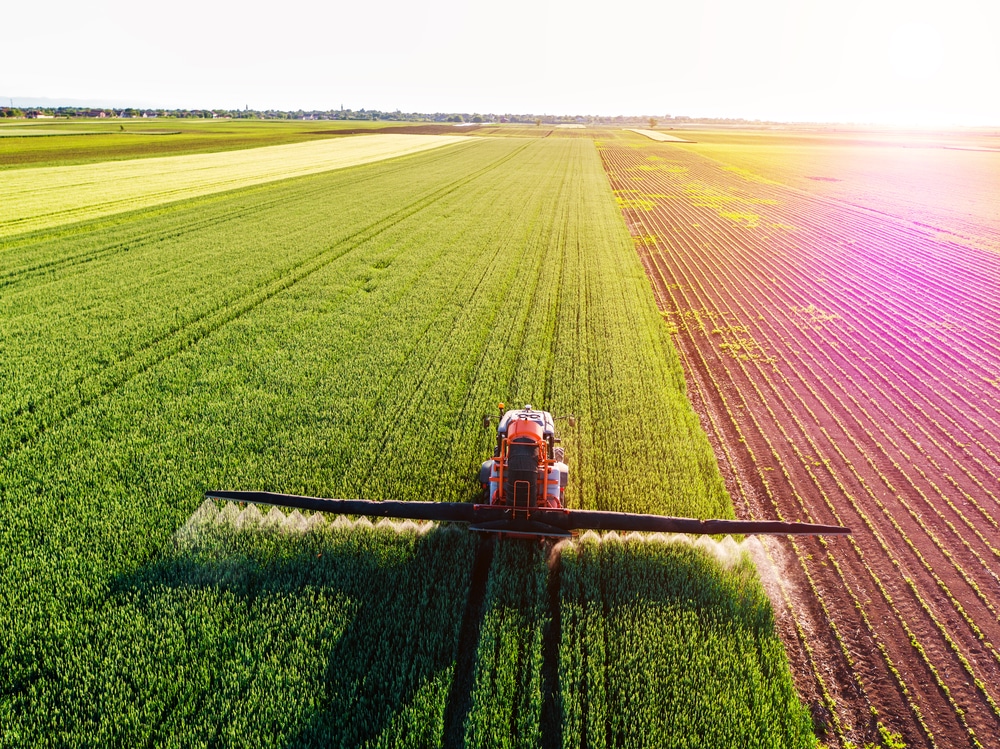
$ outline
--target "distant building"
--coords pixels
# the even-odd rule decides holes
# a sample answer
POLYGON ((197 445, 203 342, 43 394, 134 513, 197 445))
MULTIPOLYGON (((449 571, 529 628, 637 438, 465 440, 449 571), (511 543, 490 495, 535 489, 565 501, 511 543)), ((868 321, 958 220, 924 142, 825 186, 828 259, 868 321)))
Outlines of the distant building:
POLYGON ((33 111, 28 111, 25 115, 26 118, 31 119, 50 119, 55 117, 52 115, 46 114, 40 111, 36 110, 31 110, 33 111))

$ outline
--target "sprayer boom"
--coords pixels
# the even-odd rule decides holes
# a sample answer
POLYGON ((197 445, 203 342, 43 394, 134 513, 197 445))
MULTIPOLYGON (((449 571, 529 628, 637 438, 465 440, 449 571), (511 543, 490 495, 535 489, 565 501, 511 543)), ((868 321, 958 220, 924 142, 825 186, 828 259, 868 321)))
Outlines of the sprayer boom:
POLYGON ((207 498, 348 515, 468 523, 473 531, 530 536, 567 537, 578 531, 592 530, 629 532, 633 531, 714 535, 834 535, 851 533, 849 529, 841 526, 794 522, 771 521, 707 520, 656 515, 570 509, 534 507, 529 511, 521 511, 517 508, 486 504, 328 499, 266 492, 238 491, 212 491, 205 494, 207 498))

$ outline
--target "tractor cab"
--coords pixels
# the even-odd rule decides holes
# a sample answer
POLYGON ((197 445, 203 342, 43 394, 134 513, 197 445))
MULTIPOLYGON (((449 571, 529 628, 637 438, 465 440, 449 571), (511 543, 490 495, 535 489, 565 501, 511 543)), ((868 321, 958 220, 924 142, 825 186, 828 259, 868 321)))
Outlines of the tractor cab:
POLYGON ((568 467, 563 461, 562 449, 555 446, 559 441, 555 436, 554 420, 549 412, 533 409, 529 403, 524 408, 502 412, 497 429, 497 440, 493 458, 484 462, 479 473, 479 480, 484 492, 484 501, 488 504, 508 507, 526 512, 533 508, 563 508, 563 494, 568 481, 568 467))

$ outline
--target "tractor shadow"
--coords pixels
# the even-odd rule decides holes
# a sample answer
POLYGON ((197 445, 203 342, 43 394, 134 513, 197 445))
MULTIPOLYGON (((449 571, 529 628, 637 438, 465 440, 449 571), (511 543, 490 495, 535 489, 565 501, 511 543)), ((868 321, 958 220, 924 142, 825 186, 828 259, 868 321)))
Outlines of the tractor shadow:
POLYGON ((560 688, 564 712, 577 717, 566 740, 571 745, 585 737, 607 746, 635 745, 643 735, 668 735, 694 746, 759 746, 759 737, 774 733, 790 740, 816 728, 798 700, 777 631, 770 602, 761 584, 758 569, 749 555, 735 554, 735 544, 705 540, 619 538, 611 533, 599 540, 595 535, 563 550, 561 558, 560 592, 562 657, 577 677, 560 688), (622 719, 622 715, 644 715, 641 727, 622 719))
MULTIPOLYGON (((359 523, 294 530, 264 524, 243 529, 214 521, 195 533, 179 534, 156 562, 115 579, 93 629, 81 672, 97 674, 102 685, 98 697, 125 692, 142 707, 137 726, 116 728, 122 746, 141 734, 147 745, 237 745, 366 747, 463 745, 485 608, 484 593, 494 565, 494 542, 447 525, 421 530, 412 525, 359 523)), ((729 630, 735 621, 743 632, 773 632, 770 609, 751 568, 743 565, 724 571, 704 553, 682 546, 604 542, 568 545, 552 550, 542 568, 524 574, 546 576, 539 603, 549 616, 542 639, 542 746, 561 746, 565 709, 588 709, 586 687, 572 706, 563 703, 560 665, 563 647, 586 659, 590 638, 606 636, 563 617, 563 607, 594 609, 602 629, 635 609, 696 613, 707 631, 729 630)), ((65 676, 66 698, 81 692, 79 675, 65 676)), ((608 726, 611 743, 626 739, 608 726)))
POLYGON ((476 558, 476 537, 447 526, 421 530, 408 523, 374 526, 365 522, 297 533, 278 528, 207 528, 174 544, 157 562, 112 582, 107 608, 128 625, 106 628, 107 650, 116 650, 111 638, 127 640, 138 659, 105 675, 111 683, 143 683, 137 696, 155 706, 148 746, 175 744, 375 747, 392 745, 403 734, 416 745, 435 745, 442 739, 456 664, 461 668, 459 647, 476 558))

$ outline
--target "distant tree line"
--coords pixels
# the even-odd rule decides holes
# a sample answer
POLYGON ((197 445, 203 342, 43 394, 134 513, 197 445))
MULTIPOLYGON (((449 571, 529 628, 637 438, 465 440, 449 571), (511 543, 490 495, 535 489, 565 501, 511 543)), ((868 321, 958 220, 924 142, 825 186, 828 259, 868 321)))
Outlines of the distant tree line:
POLYGON ((305 110, 201 109, 46 107, 0 107, 0 118, 19 118, 37 116, 55 117, 116 118, 190 118, 213 119, 221 118, 271 120, 322 120, 389 121, 490 124, 494 123, 616 125, 669 126, 693 122, 717 124, 769 124, 765 121, 736 118, 714 118, 662 115, 623 115, 615 116, 490 113, 446 112, 427 113, 358 109, 305 110))

